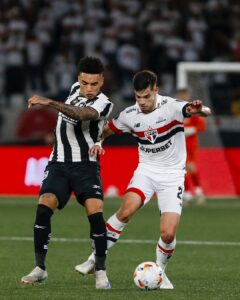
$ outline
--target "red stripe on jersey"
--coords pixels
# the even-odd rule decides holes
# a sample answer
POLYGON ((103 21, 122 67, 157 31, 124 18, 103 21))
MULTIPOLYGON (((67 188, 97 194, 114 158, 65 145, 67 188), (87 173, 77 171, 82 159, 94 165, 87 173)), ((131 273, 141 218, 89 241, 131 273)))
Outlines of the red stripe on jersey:
POLYGON ((168 250, 162 247, 158 244, 158 248, 164 252, 164 253, 169 254, 173 253, 174 251, 174 249, 172 249, 168 250))
POLYGON ((127 188, 126 193, 129 192, 133 192, 137 194, 141 197, 141 201, 144 202, 145 198, 146 198, 143 192, 137 188, 132 187, 128 189, 127 188))
MULTIPOLYGON (((160 132, 161 133, 163 133, 167 131, 177 125, 183 125, 183 122, 180 122, 176 120, 175 120, 170 123, 162 127, 156 128, 151 129, 153 130, 157 130, 159 135, 160 132)), ((145 137, 145 132, 147 131, 143 131, 135 132, 137 131, 133 131, 131 132, 135 134, 139 137, 145 137)))
POLYGON ((106 227, 109 231, 114 232, 118 234, 121 234, 122 231, 117 230, 114 228, 108 223, 106 223, 106 227))
POLYGON ((119 134, 123 133, 123 131, 119 129, 114 125, 112 120, 111 119, 108 123, 109 128, 114 132, 114 133, 119 134))

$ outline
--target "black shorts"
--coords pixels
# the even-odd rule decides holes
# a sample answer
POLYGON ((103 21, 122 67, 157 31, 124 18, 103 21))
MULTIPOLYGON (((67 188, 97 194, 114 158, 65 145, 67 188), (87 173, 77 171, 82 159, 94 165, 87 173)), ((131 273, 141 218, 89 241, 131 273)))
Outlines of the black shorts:
POLYGON ((50 162, 47 166, 44 173, 44 177, 40 191, 40 195, 47 193, 51 193, 55 194, 58 199, 59 203, 58 208, 61 209, 66 205, 70 197, 72 192, 74 192, 78 202, 83 205, 86 199, 95 198, 103 200, 103 196, 102 185, 100 175, 100 168, 97 162, 84 162, 62 163, 54 163, 50 162))

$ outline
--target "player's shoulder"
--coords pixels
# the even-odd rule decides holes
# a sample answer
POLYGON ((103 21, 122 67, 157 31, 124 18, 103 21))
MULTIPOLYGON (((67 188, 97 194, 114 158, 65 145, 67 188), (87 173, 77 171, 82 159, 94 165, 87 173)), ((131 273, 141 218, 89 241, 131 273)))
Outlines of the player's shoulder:
POLYGON ((108 103, 112 103, 112 101, 108 98, 110 97, 107 97, 104 93, 100 92, 96 97, 94 100, 97 101, 102 101, 108 103))
POLYGON ((176 101, 178 100, 174 98, 171 98, 173 97, 158 94, 157 97, 157 101, 161 106, 165 105, 169 105, 175 102, 176 101))
POLYGON ((77 92, 80 88, 80 85, 78 81, 74 83, 71 87, 70 92, 70 96, 77 92))
POLYGON ((123 113, 129 115, 136 114, 137 112, 137 106, 135 103, 134 105, 126 107, 123 111, 123 113))

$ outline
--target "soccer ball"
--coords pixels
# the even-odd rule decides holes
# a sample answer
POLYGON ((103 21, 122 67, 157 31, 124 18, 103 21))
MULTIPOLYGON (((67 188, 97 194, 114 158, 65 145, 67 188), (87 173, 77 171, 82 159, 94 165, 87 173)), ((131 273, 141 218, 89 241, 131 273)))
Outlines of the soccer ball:
POLYGON ((158 289, 162 281, 162 276, 163 272, 160 266, 157 264, 153 262, 143 262, 137 266, 134 272, 133 279, 134 277, 134 282, 138 288, 146 290, 153 290, 158 289))

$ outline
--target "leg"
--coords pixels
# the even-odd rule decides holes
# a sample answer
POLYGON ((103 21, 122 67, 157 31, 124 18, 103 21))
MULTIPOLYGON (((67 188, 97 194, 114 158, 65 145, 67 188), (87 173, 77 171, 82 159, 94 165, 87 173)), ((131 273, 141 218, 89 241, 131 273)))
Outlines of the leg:
POLYGON ((202 187, 201 186, 199 174, 197 169, 197 165, 196 165, 195 161, 191 161, 193 162, 189 163, 189 173, 191 177, 192 182, 194 187, 195 196, 196 198, 197 204, 201 204, 200 205, 205 203, 205 199, 202 187))
POLYGON ((99 199, 91 198, 86 200, 84 204, 86 211, 90 224, 90 237, 92 241, 92 247, 94 251, 94 260, 91 261, 91 271, 94 266, 94 262, 95 260, 95 266, 96 288, 99 289, 110 289, 111 287, 106 274, 106 263, 107 243, 107 239, 106 228, 103 216, 103 201, 99 199))
POLYGON ((50 220, 52 215, 54 211, 58 205, 58 201, 55 195, 50 193, 47 193, 40 196, 38 204, 36 213, 36 217, 34 227, 34 238, 35 260, 35 264, 36 266, 31 273, 26 276, 22 277, 21 282, 27 284, 33 284, 37 282, 43 281, 47 279, 47 274, 45 265, 45 261, 48 248, 48 244, 50 239, 51 233, 51 224, 50 220))
POLYGON ((142 200, 140 196, 134 192, 128 192, 124 195, 123 202, 123 203, 117 213, 110 217, 107 222, 106 224, 107 232, 107 244, 109 250, 118 240, 125 226, 132 217, 136 212, 142 205, 142 200))
POLYGON ((192 202, 193 200, 193 194, 191 190, 192 180, 191 162, 192 161, 187 160, 186 166, 186 170, 187 172, 185 176, 185 185, 184 200, 184 204, 188 204, 192 202))
MULTIPOLYGON (((112 216, 108 220, 106 224, 107 232, 107 248, 110 248, 117 242, 120 235, 126 224, 135 213, 141 206, 146 204, 151 198, 153 193, 151 182, 147 176, 144 176, 144 172, 137 169, 135 172, 130 184, 123 199, 123 203, 117 213, 112 216)), ((89 257, 88 260, 81 264, 76 266, 75 270, 84 275, 92 272, 94 259, 95 259, 93 252, 89 257)))
POLYGON ((157 262, 161 267, 164 271, 173 254, 176 244, 176 237, 175 239, 176 232, 180 219, 180 215, 176 213, 172 212, 166 212, 161 215, 160 226, 160 237, 156 250, 157 262))
POLYGON ((156 252, 157 262, 161 267, 164 272, 163 273, 163 280, 160 289, 174 289, 173 285, 168 278, 165 271, 167 265, 172 257, 173 254, 175 249, 176 243, 176 237, 175 239, 177 227, 179 223, 180 217, 181 216, 176 213, 171 212, 167 212, 162 214, 160 224, 160 238, 156 248, 156 252))
MULTIPOLYGON (((141 207, 142 203, 141 197, 137 194, 133 192, 127 192, 124 197, 123 203, 118 211, 112 216, 108 220, 106 224, 107 234, 107 249, 110 249, 118 240, 122 231, 127 223, 137 210, 141 207)), ((88 258, 88 260, 83 263, 79 265, 75 266, 75 270, 83 275, 93 273, 94 266, 95 260, 95 253, 93 252, 88 258)))
POLYGON ((167 277, 165 272, 167 264, 168 264, 174 252, 176 244, 176 232, 179 224, 182 208, 182 198, 184 190, 184 174, 166 174, 163 178, 159 177, 159 190, 157 191, 158 203, 159 208, 161 212, 160 227, 160 238, 156 247, 156 260, 163 270, 163 282, 160 287, 162 289, 174 289, 172 284, 167 277))
POLYGON ((99 199, 98 199, 90 198, 92 199, 87 199, 84 204, 85 206, 86 213, 88 217, 90 225, 90 237, 92 241, 94 252, 95 252, 96 270, 104 270, 106 269, 105 265, 107 246, 106 228, 105 223, 103 216, 103 201, 99 199))

